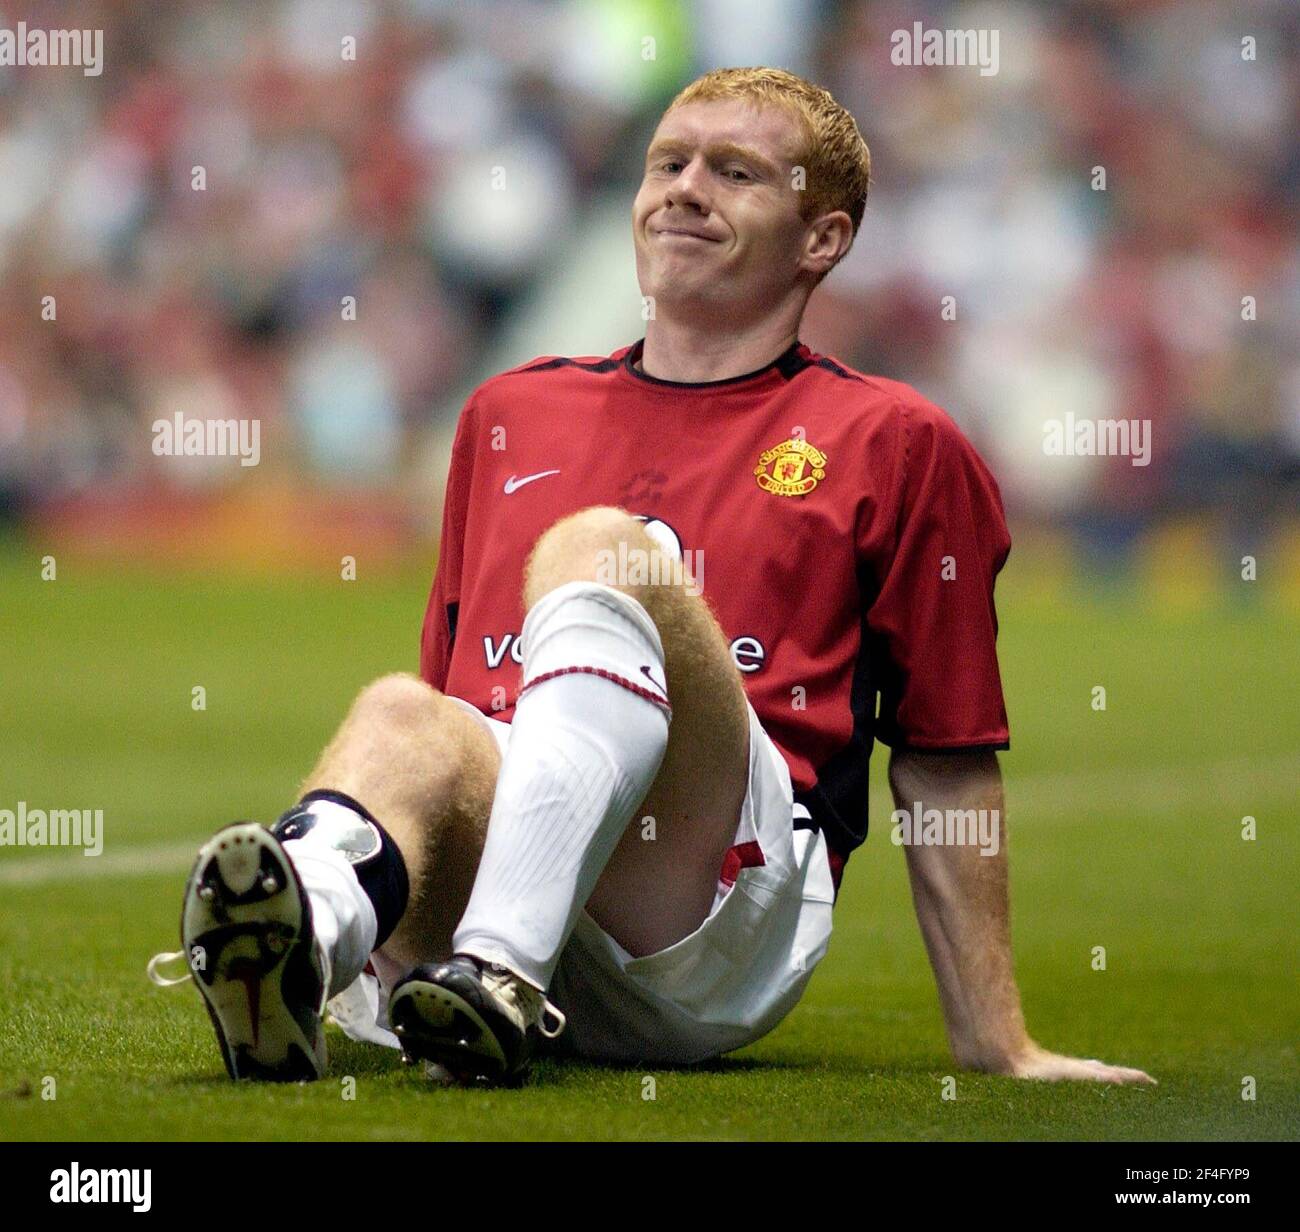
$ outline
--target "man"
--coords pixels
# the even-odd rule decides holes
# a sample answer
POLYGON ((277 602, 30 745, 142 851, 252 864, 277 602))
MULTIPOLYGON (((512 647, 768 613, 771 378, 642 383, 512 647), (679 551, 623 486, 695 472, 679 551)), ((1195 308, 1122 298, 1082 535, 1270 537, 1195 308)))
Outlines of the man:
POLYGON ((468 400, 453 443, 440 557, 423 631, 421 677, 389 676, 364 689, 291 810, 272 828, 229 826, 202 848, 185 894, 182 939, 233 1077, 312 1078, 323 1073, 325 1002, 353 1034, 386 1042, 385 1013, 408 1059, 433 1062, 454 1080, 518 1082, 544 1040, 580 1056, 645 1064, 699 1061, 757 1040, 790 1012, 827 947, 842 865, 867 832, 867 761, 875 736, 891 745, 890 781, 900 809, 997 810, 997 855, 964 844, 908 846, 913 895, 958 1064, 1028 1078, 1152 1081, 1139 1071, 1051 1054, 1027 1036, 1012 970, 998 750, 1010 741, 995 655, 994 579, 1010 549, 995 481, 951 420, 905 385, 852 372, 797 341, 809 294, 849 249, 863 216, 871 163, 855 122, 825 91, 778 69, 710 72, 675 98, 653 136, 632 217, 639 280, 651 311, 644 340, 602 359, 540 358, 488 381, 468 400))

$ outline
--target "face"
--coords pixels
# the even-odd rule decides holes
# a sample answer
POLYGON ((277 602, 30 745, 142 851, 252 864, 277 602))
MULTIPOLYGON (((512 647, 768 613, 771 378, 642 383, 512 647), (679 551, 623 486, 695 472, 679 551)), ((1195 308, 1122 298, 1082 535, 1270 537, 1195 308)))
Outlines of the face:
MULTIPOLYGON (((632 209, 638 278, 642 294, 673 305, 772 307, 793 292, 801 269, 820 274, 827 264, 827 247, 800 216, 801 193, 792 186, 793 168, 799 159, 800 131, 796 120, 781 108, 722 100, 684 104, 666 113, 648 148, 644 177, 632 209)), ((830 215, 849 223, 847 214, 830 215)))

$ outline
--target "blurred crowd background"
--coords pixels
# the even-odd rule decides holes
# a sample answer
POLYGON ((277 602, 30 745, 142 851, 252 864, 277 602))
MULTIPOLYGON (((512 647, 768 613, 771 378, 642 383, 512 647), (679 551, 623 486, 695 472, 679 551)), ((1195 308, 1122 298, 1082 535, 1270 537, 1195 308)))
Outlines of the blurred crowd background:
POLYGON ((994 466, 1013 520, 1063 529, 1092 560, 1121 562, 1144 531, 1180 517, 1206 520, 1225 552, 1248 551, 1294 517, 1300 483, 1300 6, 1292 0, 1003 3, 674 0, 307 0, 0 3, 0 27, 103 28, 105 71, 0 66, 0 519, 108 525, 126 509, 148 509, 144 523, 279 491, 308 509, 316 502, 388 508, 415 535, 437 527, 449 436, 467 391, 490 374, 543 353, 573 353, 556 288, 576 279, 608 332, 579 338, 576 353, 602 353, 641 337, 629 218, 646 142, 664 105, 689 79, 713 67, 764 63, 787 67, 826 86, 853 112, 873 152, 875 184, 853 252, 812 297, 802 339, 856 368, 907 381, 953 413, 994 466), (150 424, 176 415, 261 421, 260 466, 154 456, 150 424), (913 24, 999 30, 1001 71, 892 65, 890 35, 913 24), (1151 420, 1153 460, 1045 458, 1043 423, 1066 416, 1151 420), (941 297, 955 296, 957 320, 941 319, 941 297), (356 296, 356 320, 343 320, 342 297, 356 296))

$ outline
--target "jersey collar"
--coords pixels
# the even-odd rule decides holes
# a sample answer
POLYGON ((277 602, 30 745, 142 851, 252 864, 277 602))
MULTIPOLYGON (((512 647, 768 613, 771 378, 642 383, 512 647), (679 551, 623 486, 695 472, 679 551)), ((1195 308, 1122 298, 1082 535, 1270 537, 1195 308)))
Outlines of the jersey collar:
POLYGON ((644 337, 631 346, 624 356, 622 366, 625 372, 638 382, 666 389, 686 391, 705 391, 728 387, 755 380, 776 371, 787 381, 808 365, 810 352, 798 338, 780 355, 760 368, 733 377, 701 382, 679 382, 654 377, 633 367, 641 356, 645 341, 644 337))

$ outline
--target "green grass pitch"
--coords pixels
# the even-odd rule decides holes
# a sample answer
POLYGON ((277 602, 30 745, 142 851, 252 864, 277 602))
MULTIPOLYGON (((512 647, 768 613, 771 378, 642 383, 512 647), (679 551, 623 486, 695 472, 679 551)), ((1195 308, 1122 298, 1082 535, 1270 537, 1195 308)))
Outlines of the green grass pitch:
POLYGON ((1014 747, 1005 755, 1017 968, 1031 1031, 1048 1047, 1147 1068, 1161 1083, 1149 1089, 1037 1084, 958 1073, 948 1055, 936 995, 911 908, 903 852, 889 843, 883 756, 873 759, 872 838, 847 869, 831 950, 794 1015, 759 1044, 702 1069, 634 1070, 544 1063, 523 1091, 434 1090, 390 1052, 351 1042, 331 1027, 332 1070, 324 1082, 281 1088, 229 1083, 196 992, 152 988, 143 970, 154 951, 175 948, 182 883, 193 846, 228 819, 277 815, 361 683, 389 669, 413 669, 431 561, 347 584, 331 576, 222 578, 60 559, 58 581, 39 580, 41 549, 13 541, 0 547, 0 806, 103 808, 104 855, 0 849, 0 1141, 20 1139, 1295 1139, 1300 1120, 1297 1001, 1297 785, 1300 781, 1300 671, 1294 611, 1263 590, 1255 603, 1155 604, 1140 591, 1046 593, 1015 555, 1000 588, 1001 647, 1014 747), (1242 841, 1243 816, 1256 817, 1258 839, 1242 841), (943 1077, 957 1073, 955 1100, 941 1099, 943 1077), (1104 713, 1089 704, 1095 684, 1108 690, 1104 713), (193 686, 205 687, 207 710, 191 709, 193 686), (1094 946, 1105 946, 1106 970, 1092 969, 1094 946))

